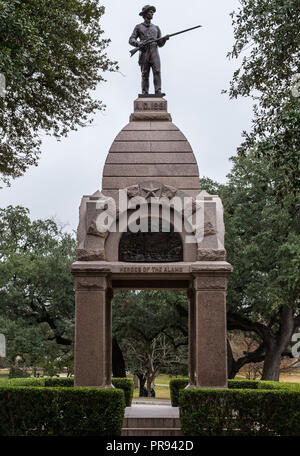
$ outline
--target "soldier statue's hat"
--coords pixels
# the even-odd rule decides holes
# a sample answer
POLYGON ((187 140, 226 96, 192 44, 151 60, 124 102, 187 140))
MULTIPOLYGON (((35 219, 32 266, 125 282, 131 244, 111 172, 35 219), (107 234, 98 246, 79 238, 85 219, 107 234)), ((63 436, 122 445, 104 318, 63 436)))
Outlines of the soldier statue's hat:
POLYGON ((144 16, 148 11, 149 10, 151 9, 152 10, 155 12, 156 12, 156 8, 155 7, 150 5, 145 5, 147 6, 144 6, 142 10, 139 14, 140 16, 144 16))

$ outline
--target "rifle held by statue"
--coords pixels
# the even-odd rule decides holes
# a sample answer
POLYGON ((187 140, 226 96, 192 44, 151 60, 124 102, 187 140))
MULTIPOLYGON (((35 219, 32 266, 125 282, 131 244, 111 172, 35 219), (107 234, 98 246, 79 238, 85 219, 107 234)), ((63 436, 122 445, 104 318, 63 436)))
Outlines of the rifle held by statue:
POLYGON ((194 27, 178 32, 168 35, 165 36, 157 39, 149 40, 143 43, 134 49, 132 50, 130 50, 131 57, 136 53, 141 50, 146 46, 152 44, 161 40, 175 36, 180 34, 185 33, 192 30, 202 27, 202 25, 197 25, 199 26, 194 27))

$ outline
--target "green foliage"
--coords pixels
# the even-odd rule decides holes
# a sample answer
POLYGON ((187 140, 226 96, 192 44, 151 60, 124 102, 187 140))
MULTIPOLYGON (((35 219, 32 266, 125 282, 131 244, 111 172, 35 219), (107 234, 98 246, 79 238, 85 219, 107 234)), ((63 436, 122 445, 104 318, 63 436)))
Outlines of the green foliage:
MULTIPOLYGON (((228 383, 228 387, 231 389, 258 389, 260 383, 267 383, 256 380, 242 380, 236 379, 234 380, 229 380, 228 383)), ((277 382, 268 382, 277 385, 277 389, 279 387, 279 383, 277 382)))
POLYGON ((63 363, 68 364, 72 347, 74 318, 74 295, 73 278, 68 268, 75 258, 76 243, 72 236, 63 232, 54 220, 30 220, 28 210, 20 206, 14 207, 10 206, 0 211, 0 332, 5 334, 7 342, 7 354, 11 367, 15 366, 16 358, 20 357, 23 366, 40 366, 50 374, 55 373, 56 367, 52 364, 59 359, 63 363))
POLYGON ((252 96, 255 102, 252 132, 244 134, 245 140, 237 151, 242 156, 246 156, 252 149, 258 158, 265 157, 269 162, 270 169, 284 171, 278 175, 273 185, 278 199, 287 195, 291 192, 296 194, 299 187, 300 137, 300 95, 299 86, 300 78, 299 73, 300 9, 299 2, 292 0, 240 0, 240 8, 232 14, 235 42, 233 49, 229 56, 233 58, 241 58, 240 68, 234 73, 230 89, 231 99, 240 96, 252 96))
POLYGON ((121 389, 124 391, 125 401, 126 406, 129 407, 131 406, 133 395, 134 389, 134 385, 132 380, 131 379, 123 378, 112 378, 112 383, 115 388, 121 389))
POLYGON ((105 50, 111 40, 103 38, 103 31, 100 24, 105 10, 98 0, 61 0, 58 5, 57 0, 0 0, 0 72, 6 76, 6 95, 0 99, 0 170, 3 182, 8 182, 10 177, 14 178, 23 174, 30 165, 36 165, 40 151, 40 133, 52 134, 58 139, 66 135, 70 130, 74 130, 91 122, 90 116, 97 111, 105 108, 101 101, 92 99, 91 92, 103 80, 103 71, 117 71, 117 65, 108 58, 105 50))
POLYGON ((49 387, 74 387, 74 378, 68 377, 57 377, 51 378, 43 378, 44 382, 42 386, 49 387))
MULTIPOLYGON (((276 390, 284 390, 298 392, 300 393, 300 383, 294 383, 271 381, 250 380, 236 379, 234 380, 230 379, 228 381, 228 389, 258 389, 267 390, 271 389, 276 390)), ((174 407, 179 405, 179 396, 181 391, 185 389, 189 382, 189 378, 176 378, 171 380, 170 381, 170 389, 171 403, 174 407)))
POLYGON ((179 392, 185 388, 188 384, 190 379, 186 378, 175 378, 170 380, 169 385, 170 389, 171 405, 174 407, 178 407, 179 403, 179 392))
MULTIPOLYGON (((233 168, 228 177, 228 183, 224 185, 217 184, 208 179, 201 179, 201 187, 221 197, 224 208, 224 219, 226 228, 225 245, 227 252, 227 259, 233 266, 233 272, 229 278, 227 301, 227 321, 229 330, 240 330, 255 334, 256 340, 261 344, 256 361, 263 361, 265 354, 269 361, 264 366, 264 378, 274 380, 278 377, 281 354, 287 351, 292 336, 300 324, 299 292, 300 288, 300 194, 287 194, 279 202, 277 197, 276 182, 284 178, 285 169, 274 169, 268 157, 258 158, 253 150, 246 155, 239 155, 233 159, 233 168), (272 365, 272 357, 277 359, 272 365)), ((239 369, 247 360, 254 361, 253 356, 246 355, 239 365, 239 369)))
POLYGON ((44 387, 45 385, 45 379, 43 378, 11 378, 9 379, 1 379, 0 382, 0 387, 6 387, 4 386, 11 387, 44 387))
POLYGON ((0 436, 43 436, 47 435, 64 436, 89 436, 93 435, 102 436, 121 435, 125 404, 123 391, 115 389, 79 388, 41 388, 29 387, 0 387, 0 436))
POLYGON ((173 366, 180 371, 187 362, 186 346, 187 342, 187 295, 181 292, 172 293, 165 291, 142 291, 138 292, 117 292, 113 301, 113 334, 117 339, 122 350, 128 371, 136 374, 147 382, 148 394, 151 390, 151 385, 162 368, 173 366))
MULTIPOLYGON (((38 378, 14 379, 0 380, 0 387, 10 386, 19 387, 17 386, 42 387, 64 387, 62 388, 70 387, 74 387, 74 378, 70 377, 59 377, 49 378, 38 378)), ((125 403, 127 407, 130 407, 132 402, 134 387, 132 379, 122 378, 112 378, 112 385, 117 389, 123 390, 125 399, 125 403)))
POLYGON ((263 390, 267 389, 278 390, 278 389, 283 390, 292 391, 300 393, 300 383, 281 382, 265 381, 259 381, 257 387, 257 389, 263 389, 263 390))
MULTIPOLYGON (((134 387, 132 379, 122 378, 112 378, 112 384, 115 388, 120 389, 124 391, 125 401, 126 406, 131 406, 133 395, 134 387)), ((74 378, 58 377, 60 378, 45 378, 43 386, 48 387, 74 387, 74 378)))
POLYGON ((181 390, 179 399, 181 426, 184 436, 225 435, 255 435, 300 436, 300 391, 290 391, 286 389, 271 390, 255 389, 232 389, 224 390, 202 389, 181 390))

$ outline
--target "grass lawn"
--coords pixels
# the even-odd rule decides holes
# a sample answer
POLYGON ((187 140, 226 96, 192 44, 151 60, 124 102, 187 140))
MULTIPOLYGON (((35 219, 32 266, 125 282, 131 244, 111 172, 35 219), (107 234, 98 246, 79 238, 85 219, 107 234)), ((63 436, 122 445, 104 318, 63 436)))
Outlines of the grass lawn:
POLYGON ((281 382, 285 382, 300 383, 300 371, 299 373, 287 374, 281 374, 280 376, 280 380, 281 382))
MULTIPOLYGON (((170 393, 169 386, 155 386, 155 388, 154 389, 156 394, 155 399, 170 399, 170 393)), ((136 398, 140 397, 139 396, 139 389, 136 389, 135 388, 133 397, 136 398)), ((153 400, 155 398, 148 398, 153 400)), ((146 399, 147 401, 147 397, 142 399, 146 399)))
POLYGON ((0 379, 4 379, 8 378, 9 374, 9 369, 0 369, 0 379))
MULTIPOLYGON (((160 374, 155 380, 154 385, 155 383, 154 389, 156 394, 155 399, 170 399, 170 395, 169 384, 171 378, 175 378, 173 375, 173 377, 166 374, 160 374)), ((138 398, 139 396, 139 389, 135 389, 134 392, 134 398, 138 398)), ((129 378, 133 379, 133 375, 128 375, 128 379, 129 378)))

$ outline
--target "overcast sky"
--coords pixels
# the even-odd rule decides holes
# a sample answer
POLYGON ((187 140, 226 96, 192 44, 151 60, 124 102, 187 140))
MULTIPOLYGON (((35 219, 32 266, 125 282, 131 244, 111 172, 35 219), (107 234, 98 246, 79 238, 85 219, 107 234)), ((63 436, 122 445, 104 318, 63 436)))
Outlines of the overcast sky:
MULTIPOLYGON (((173 121, 182 131, 190 142, 198 163, 200 174, 224 183, 231 168, 230 157, 236 154, 236 148, 241 142, 241 132, 250 128, 251 114, 251 101, 246 99, 231 101, 220 91, 227 88, 238 62, 227 60, 226 55, 233 45, 233 31, 229 14, 240 5, 238 0, 212 0, 208 1, 192 0, 160 0, 153 3, 157 10, 152 23, 160 26, 163 34, 168 34, 201 24, 203 28, 172 38, 160 52, 162 64, 163 89, 173 121)), ((108 50, 110 58, 119 62, 120 73, 106 73, 107 82, 99 85, 96 95, 107 105, 106 113, 97 113, 93 125, 70 134, 68 138, 59 142, 44 135, 41 156, 38 167, 29 168, 24 177, 14 180, 11 187, 0 191, 0 206, 21 205, 30 209, 32 219, 54 217, 65 225, 68 231, 76 229, 78 222, 78 208, 82 195, 92 194, 101 187, 102 169, 111 144, 118 133, 128 122, 134 100, 140 92, 140 74, 137 55, 130 59, 128 39, 135 25, 143 20, 138 15, 146 1, 105 0, 106 12, 102 20, 105 36, 111 38, 112 42, 108 50)))

